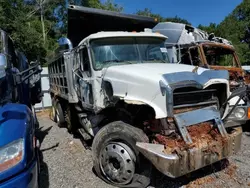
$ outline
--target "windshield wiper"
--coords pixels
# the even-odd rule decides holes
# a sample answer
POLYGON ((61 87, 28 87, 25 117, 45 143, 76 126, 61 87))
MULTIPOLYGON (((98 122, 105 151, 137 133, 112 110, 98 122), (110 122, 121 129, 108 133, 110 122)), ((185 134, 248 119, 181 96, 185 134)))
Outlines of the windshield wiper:
POLYGON ((167 63, 169 62, 162 59, 148 59, 151 61, 161 61, 163 63, 167 63))
POLYGON ((125 60, 112 59, 114 60, 107 60, 102 62, 105 63, 110 63, 114 62, 119 63, 125 62, 131 64, 133 63, 125 60))

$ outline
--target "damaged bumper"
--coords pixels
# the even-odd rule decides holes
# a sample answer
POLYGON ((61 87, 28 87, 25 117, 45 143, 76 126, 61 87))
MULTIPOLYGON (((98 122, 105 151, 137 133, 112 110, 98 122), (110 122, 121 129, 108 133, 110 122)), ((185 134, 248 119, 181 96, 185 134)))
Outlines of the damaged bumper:
MULTIPOLYGON (((232 132, 227 132, 221 119, 220 114, 214 106, 204 108, 174 115, 175 123, 182 137, 182 139, 186 144, 182 145, 185 147, 177 147, 177 150, 169 152, 170 151, 166 150, 170 148, 169 141, 163 145, 163 143, 158 144, 142 143, 138 142, 136 145, 138 149, 159 171, 168 176, 174 178, 181 176, 206 166, 228 157, 234 154, 240 149, 241 143, 242 130, 241 127, 235 127, 232 132), (213 126, 217 128, 217 132, 216 134, 220 137, 213 136, 209 137, 209 140, 206 140, 207 136, 211 134, 212 126, 204 134, 198 133, 197 137, 192 137, 189 131, 192 125, 202 129, 202 124, 208 123, 208 127, 212 125, 207 122, 214 122, 213 126)), ((199 131, 196 128, 195 131, 199 131)))
POLYGON ((236 127, 238 128, 234 128, 232 132, 228 134, 221 148, 216 150, 216 152, 213 152, 209 149, 215 145, 218 149, 217 142, 211 143, 209 145, 203 145, 198 148, 194 148, 184 151, 181 155, 173 154, 168 154, 164 153, 164 145, 137 142, 136 145, 139 150, 147 159, 151 161, 154 166, 161 172, 166 175, 172 178, 176 178, 206 166, 216 162, 236 153, 240 148, 242 131, 241 127, 236 127))

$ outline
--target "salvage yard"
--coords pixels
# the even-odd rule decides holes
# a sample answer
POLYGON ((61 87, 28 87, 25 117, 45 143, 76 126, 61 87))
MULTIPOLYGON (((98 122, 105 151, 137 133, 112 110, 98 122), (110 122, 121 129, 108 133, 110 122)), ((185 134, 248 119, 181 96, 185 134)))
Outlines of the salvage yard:
MULTIPOLYGON (((92 161, 91 150, 84 145, 79 138, 75 138, 70 134, 69 134, 65 128, 60 128, 53 122, 49 118, 49 113, 38 113, 40 123, 40 127, 38 131, 38 137, 41 143, 41 167, 40 182, 41 188, 107 188, 112 187, 101 180, 96 176, 92 170, 92 161)), ((250 135, 246 132, 243 134, 241 150, 237 155, 233 156, 229 160, 225 160, 212 166, 207 167, 184 177, 179 178, 175 180, 172 180, 158 173, 155 177, 150 187, 164 188, 171 187, 175 188, 180 187, 219 187, 228 187, 232 188, 237 187, 250 187, 250 135)))

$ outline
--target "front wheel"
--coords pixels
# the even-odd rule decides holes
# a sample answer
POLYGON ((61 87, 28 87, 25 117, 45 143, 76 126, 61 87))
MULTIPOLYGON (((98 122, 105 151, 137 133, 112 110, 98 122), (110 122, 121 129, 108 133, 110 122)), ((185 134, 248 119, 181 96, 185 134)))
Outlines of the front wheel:
POLYGON ((116 122, 113 122, 105 126, 98 132, 93 141, 92 150, 93 154, 94 168, 98 176, 108 183, 115 186, 120 187, 139 187, 143 188, 148 186, 150 182, 151 166, 149 162, 142 156, 136 148, 136 142, 148 142, 148 138, 141 129, 139 129, 120 121, 116 122))

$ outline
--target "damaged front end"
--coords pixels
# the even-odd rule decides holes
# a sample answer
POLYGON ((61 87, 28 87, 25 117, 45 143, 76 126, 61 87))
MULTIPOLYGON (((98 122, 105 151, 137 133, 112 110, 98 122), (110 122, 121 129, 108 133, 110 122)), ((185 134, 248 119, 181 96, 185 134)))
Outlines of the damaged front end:
POLYGON ((138 149, 159 171, 168 176, 174 178, 181 176, 221 160, 235 153, 240 149, 242 130, 239 126, 226 131, 222 116, 226 117, 228 112, 227 103, 229 96, 228 75, 228 71, 211 71, 205 71, 199 75, 195 73, 185 72, 167 74, 163 76, 165 80, 160 83, 162 94, 166 96, 168 117, 161 121, 165 129, 159 133, 154 135, 153 143, 135 143, 138 149), (175 130, 170 134, 166 134, 166 129, 170 122, 174 124, 175 130))

